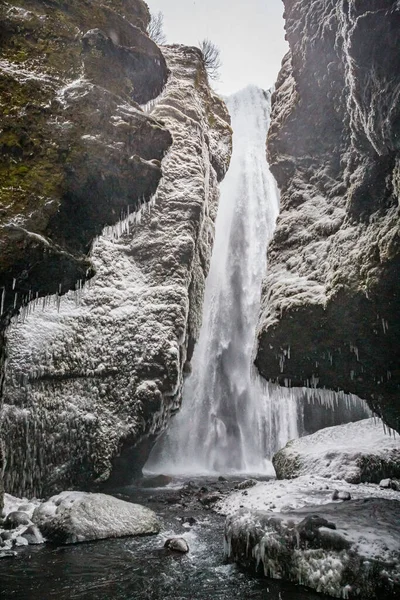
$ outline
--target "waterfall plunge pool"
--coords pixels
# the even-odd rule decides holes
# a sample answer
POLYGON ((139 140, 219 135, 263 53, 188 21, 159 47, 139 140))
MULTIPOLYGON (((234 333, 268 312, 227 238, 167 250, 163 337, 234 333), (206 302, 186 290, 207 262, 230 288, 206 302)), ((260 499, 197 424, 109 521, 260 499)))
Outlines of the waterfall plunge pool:
MULTIPOLYGON (((300 587, 283 582, 257 578, 226 561, 223 548, 224 517, 204 507, 199 503, 183 506, 170 503, 175 498, 177 489, 183 483, 178 481, 166 488, 149 489, 130 487, 115 491, 116 495, 149 506, 159 515, 163 523, 162 532, 157 536, 108 540, 65 546, 30 546, 19 550, 16 558, 0 560, 0 596, 2 600, 94 600, 98 598, 105 600, 323 600, 325 597, 300 587), (185 537, 191 550, 187 555, 174 554, 163 549, 164 540, 174 535, 185 537), (198 522, 192 527, 182 525, 182 518, 193 516, 198 522)), ((196 486, 214 487, 218 485, 216 479, 195 479, 196 486)), ((224 484, 233 488, 233 481, 224 484)))

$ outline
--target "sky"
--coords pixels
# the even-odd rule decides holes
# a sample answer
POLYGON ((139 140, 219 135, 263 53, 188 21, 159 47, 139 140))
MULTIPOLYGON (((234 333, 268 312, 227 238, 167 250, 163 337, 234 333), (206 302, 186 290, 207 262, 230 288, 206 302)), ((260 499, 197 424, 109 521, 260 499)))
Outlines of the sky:
POLYGON ((208 38, 220 48, 222 62, 221 79, 212 86, 221 94, 228 95, 252 83, 267 89, 275 83, 282 59, 288 48, 284 38, 283 5, 282 0, 147 0, 151 13, 163 12, 164 18, 164 29, 168 43, 181 43, 189 45, 198 45, 201 40, 208 38))

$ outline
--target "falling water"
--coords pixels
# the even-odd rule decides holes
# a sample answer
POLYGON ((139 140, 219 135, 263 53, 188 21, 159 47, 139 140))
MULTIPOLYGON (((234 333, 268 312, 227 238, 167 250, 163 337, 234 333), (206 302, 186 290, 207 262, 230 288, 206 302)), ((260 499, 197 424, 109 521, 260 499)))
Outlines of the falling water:
POLYGON ((202 328, 192 361, 192 375, 187 379, 184 387, 182 409, 172 422, 168 431, 158 443, 147 465, 147 469, 172 473, 248 472, 265 473, 271 470, 269 459, 277 443, 281 446, 297 434, 296 404, 289 390, 279 390, 261 383, 252 368, 255 333, 259 310, 261 286, 266 266, 266 246, 272 235, 279 208, 279 200, 276 185, 266 162, 265 145, 270 113, 270 93, 250 86, 227 99, 234 132, 234 150, 230 168, 221 188, 221 195, 216 225, 215 243, 205 293, 202 328))

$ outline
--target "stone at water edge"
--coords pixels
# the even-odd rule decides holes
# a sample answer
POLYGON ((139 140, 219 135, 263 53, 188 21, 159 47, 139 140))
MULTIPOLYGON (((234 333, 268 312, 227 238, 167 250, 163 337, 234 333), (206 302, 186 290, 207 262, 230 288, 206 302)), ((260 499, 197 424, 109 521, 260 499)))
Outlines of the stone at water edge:
POLYGON ((187 553, 189 552, 189 547, 185 539, 180 537, 181 538, 170 538, 165 541, 164 546, 164 547, 176 552, 187 553))
POLYGON ((38 545, 44 543, 45 541, 38 527, 34 525, 30 525, 25 531, 21 533, 21 537, 26 539, 30 546, 31 545, 38 545))
POLYGON ((245 480, 237 484, 236 488, 240 490, 245 490, 251 487, 254 487, 258 483, 256 480, 252 479, 247 479, 249 480, 245 480))
POLYGON ((227 517, 225 527, 226 554, 236 562, 252 570, 260 568, 267 577, 283 579, 304 585, 324 594, 339 598, 351 596, 380 600, 400 596, 400 503, 395 500, 371 498, 361 500, 317 506, 309 506, 295 511, 280 513, 268 511, 240 510, 227 517))
POLYGON ((27 513, 20 511, 15 511, 9 513, 6 517, 4 524, 4 528, 8 530, 14 529, 22 525, 30 525, 31 521, 27 513))
POLYGON ((121 500, 109 495, 67 491, 53 497, 36 508, 32 519, 49 541, 68 544, 92 540, 159 533, 160 523, 155 513, 148 508, 121 500))

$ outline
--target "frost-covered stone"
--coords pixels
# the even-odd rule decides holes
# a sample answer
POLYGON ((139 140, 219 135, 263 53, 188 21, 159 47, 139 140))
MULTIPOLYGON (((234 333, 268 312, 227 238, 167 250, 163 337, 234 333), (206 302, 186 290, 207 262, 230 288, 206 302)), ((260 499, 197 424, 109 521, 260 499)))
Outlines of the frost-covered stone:
POLYGON ((264 285, 256 364, 262 375, 283 384, 317 386, 353 393, 364 399, 393 428, 400 431, 400 344, 400 276, 399 200, 400 196, 400 103, 399 4, 391 0, 346 1, 320 0, 284 0, 287 38, 291 50, 284 61, 273 98, 272 119, 268 140, 269 163, 281 191, 281 212, 269 251, 268 272, 264 285))
MULTIPOLYGON (((225 104, 209 89, 200 50, 177 46, 162 48, 171 72, 163 93, 147 108, 157 130, 159 120, 173 135, 173 144, 162 162, 163 178, 152 201, 139 212, 128 215, 117 227, 106 229, 93 247, 92 258, 98 274, 86 289, 47 306, 45 311, 37 310, 9 331, 9 364, 3 415, 3 432, 6 442, 6 488, 14 493, 37 496, 108 479, 112 470, 117 481, 128 480, 141 469, 153 441, 180 405, 180 395, 185 367, 190 359, 200 326, 204 283, 210 260, 218 198, 218 181, 227 170, 231 149, 231 130, 225 104)), ((122 120, 116 123, 129 136, 129 124, 122 120)), ((133 152, 132 160, 139 160, 133 152)))
POLYGON ((94 494, 82 492, 63 492, 40 505, 33 514, 33 521, 40 529, 48 540, 68 544, 100 539, 159 533, 160 524, 154 512, 145 507, 120 500, 114 497, 103 494, 94 494))
POLYGON ((378 483, 385 477, 400 477, 400 437, 390 437, 388 432, 385 433, 382 423, 372 418, 353 423, 324 429, 313 434, 290 442, 273 457, 273 463, 278 479, 292 478, 302 475, 317 475, 328 478, 337 479, 343 479, 351 483, 367 482, 378 483))
POLYGON ((366 500, 360 500, 317 507, 313 506, 286 513, 277 513, 243 510, 227 517, 225 528, 225 546, 228 557, 245 566, 257 569, 267 576, 296 582, 337 598, 359 597, 379 599, 383 597, 397 597, 400 591, 400 502, 371 498, 366 500))
POLYGON ((328 480, 324 477, 308 475, 286 480, 273 480, 262 482, 244 492, 239 490, 231 493, 216 504, 213 509, 222 514, 229 515, 240 509, 270 511, 275 513, 293 511, 303 507, 324 505, 332 503, 332 496, 335 491, 341 495, 350 494, 353 500, 364 500, 372 497, 382 499, 399 501, 400 496, 397 491, 390 489, 382 489, 378 485, 369 483, 353 484, 348 483, 343 480, 328 480))

